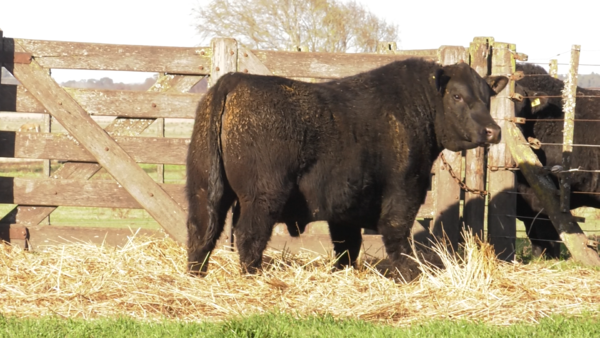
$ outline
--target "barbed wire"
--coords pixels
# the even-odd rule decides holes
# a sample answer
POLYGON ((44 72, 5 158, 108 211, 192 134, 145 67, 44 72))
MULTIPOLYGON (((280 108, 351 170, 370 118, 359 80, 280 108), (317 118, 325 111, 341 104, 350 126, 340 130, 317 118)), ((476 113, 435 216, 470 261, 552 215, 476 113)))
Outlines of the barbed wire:
MULTIPOLYGON (((547 66, 550 64, 547 62, 534 62, 526 61, 524 62, 518 62, 521 64, 528 64, 543 65, 547 66)), ((600 67, 600 64, 581 64, 580 62, 579 66, 593 67, 597 66, 600 67)), ((568 66, 572 65, 570 63, 566 63, 560 62, 562 63, 557 63, 557 65, 568 66)))
MULTIPOLYGON (((571 144, 571 146, 576 147, 583 147, 600 148, 600 145, 582 144, 571 144)), ((535 145, 540 145, 545 146, 543 145, 550 146, 562 146, 565 144, 563 143, 542 143, 544 142, 538 143, 536 141, 535 145)), ((533 145, 530 143, 525 143, 528 145, 533 145)))
MULTIPOLYGON (((534 98, 532 99, 539 98, 561 98, 564 96, 560 95, 540 95, 538 96, 521 96, 524 98, 534 98)), ((572 97, 579 98, 600 98, 600 95, 576 95, 572 97)))
MULTIPOLYGON (((500 238, 513 239, 517 239, 522 238, 524 237, 510 236, 492 236, 488 234, 487 238, 500 238)), ((552 240, 544 239, 532 238, 526 237, 530 240, 542 241, 547 242, 564 243, 563 241, 559 240, 552 240)))
MULTIPOLYGON (((544 118, 537 119, 527 118, 523 118, 524 121, 529 121, 550 122, 563 122, 566 120, 564 119, 542 119, 544 118)), ((600 119, 572 119, 572 121, 577 122, 600 122, 600 119)), ((503 118, 494 120, 503 120, 511 122, 513 122, 513 120, 509 118, 503 118)))

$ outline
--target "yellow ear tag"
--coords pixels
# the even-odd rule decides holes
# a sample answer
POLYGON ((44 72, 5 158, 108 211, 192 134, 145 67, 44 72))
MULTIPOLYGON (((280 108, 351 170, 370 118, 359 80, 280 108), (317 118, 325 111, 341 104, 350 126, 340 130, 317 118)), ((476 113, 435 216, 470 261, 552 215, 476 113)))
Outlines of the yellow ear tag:
POLYGON ((531 102, 531 106, 534 107, 535 107, 541 104, 540 100, 541 99, 537 98, 535 99, 531 102))

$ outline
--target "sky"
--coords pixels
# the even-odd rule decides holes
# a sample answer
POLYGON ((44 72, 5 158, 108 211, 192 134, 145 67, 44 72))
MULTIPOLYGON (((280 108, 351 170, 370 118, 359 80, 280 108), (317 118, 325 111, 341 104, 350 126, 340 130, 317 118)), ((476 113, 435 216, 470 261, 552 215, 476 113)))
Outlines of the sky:
MULTIPOLYGON (((399 26, 400 34, 399 49, 430 49, 445 45, 455 45, 468 46, 475 36, 492 36, 496 41, 515 43, 518 51, 527 54, 530 62, 537 62, 547 65, 550 59, 557 58, 560 63, 569 63, 571 46, 581 44, 580 74, 600 73, 600 66, 582 66, 600 64, 600 41, 596 27, 600 18, 600 2, 579 0, 562 1, 548 0, 494 1, 476 0, 456 1, 444 0, 356 0, 379 17, 399 26)), ((211 0, 104 0, 100 1, 70 0, 39 0, 17 1, 4 1, 0 9, 0 27, 5 37, 32 39, 124 44, 191 47, 208 45, 208 41, 201 41, 195 30, 196 24, 192 10, 211 0)), ((53 70, 52 74, 58 82, 108 76, 117 82, 141 82, 151 74, 144 73, 53 70)), ((560 65, 559 73, 567 73, 568 65, 560 65)))

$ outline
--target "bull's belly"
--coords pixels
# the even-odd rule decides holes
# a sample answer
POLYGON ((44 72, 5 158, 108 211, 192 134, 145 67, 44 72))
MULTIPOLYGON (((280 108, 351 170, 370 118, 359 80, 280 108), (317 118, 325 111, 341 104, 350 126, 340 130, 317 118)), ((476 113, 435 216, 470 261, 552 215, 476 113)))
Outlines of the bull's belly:
POLYGON ((313 182, 301 181, 299 185, 299 193, 305 202, 304 212, 309 214, 305 217, 311 221, 322 221, 352 224, 367 228, 374 228, 381 211, 381 194, 376 194, 373 186, 363 187, 357 187, 347 183, 343 184, 333 178, 326 182, 314 183, 313 182))

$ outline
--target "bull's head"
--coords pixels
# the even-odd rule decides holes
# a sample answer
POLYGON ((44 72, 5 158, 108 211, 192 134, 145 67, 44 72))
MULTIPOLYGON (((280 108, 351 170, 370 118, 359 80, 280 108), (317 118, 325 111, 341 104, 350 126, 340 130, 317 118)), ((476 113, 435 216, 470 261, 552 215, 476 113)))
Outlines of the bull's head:
MULTIPOLYGON (((523 100, 515 102, 515 116, 527 118, 536 118, 533 116, 551 106, 548 99, 548 95, 544 92, 531 90, 516 83, 515 86, 515 92, 523 96, 523 100)), ((558 106, 551 110, 560 115, 562 111, 562 107, 558 106)))
POLYGON ((500 142, 500 128, 490 116, 490 98, 500 92, 508 82, 508 78, 504 76, 491 76, 484 79, 465 63, 461 63, 456 65, 446 66, 438 70, 435 75, 435 84, 436 88, 443 98, 443 114, 436 114, 436 132, 444 148, 454 151, 466 150, 487 144, 494 144, 500 142))

